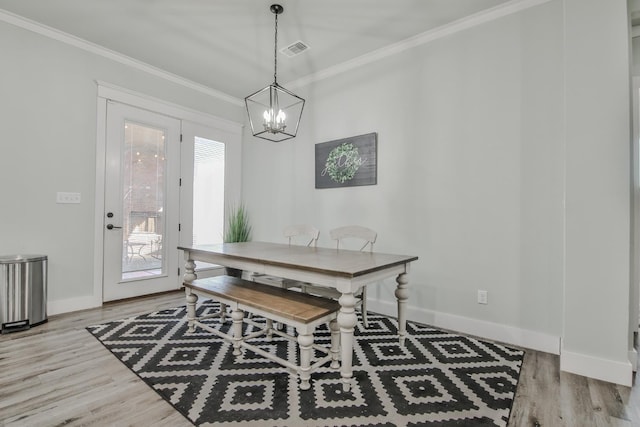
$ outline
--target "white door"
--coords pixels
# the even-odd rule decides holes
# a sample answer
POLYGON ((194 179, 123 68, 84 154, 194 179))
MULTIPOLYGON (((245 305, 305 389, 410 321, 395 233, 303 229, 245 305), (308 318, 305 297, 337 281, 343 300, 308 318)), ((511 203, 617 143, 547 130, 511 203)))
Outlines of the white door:
POLYGON ((179 254, 177 249, 179 236, 180 120, 115 102, 109 100, 107 107, 105 184, 103 300, 107 301, 178 289, 182 283, 179 274, 179 254))

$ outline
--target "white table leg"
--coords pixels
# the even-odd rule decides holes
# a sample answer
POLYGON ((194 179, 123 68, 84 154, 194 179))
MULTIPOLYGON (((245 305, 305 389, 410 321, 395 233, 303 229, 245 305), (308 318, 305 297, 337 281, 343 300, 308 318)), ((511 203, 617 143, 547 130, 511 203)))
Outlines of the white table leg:
POLYGON ((193 333, 195 329, 194 321, 196 316, 196 303, 198 299, 198 296, 192 292, 190 288, 185 288, 186 296, 187 319, 188 323, 188 332, 193 333))
POLYGON ((353 293, 345 293, 338 299, 341 307, 337 317, 338 323, 340 327, 341 349, 341 374, 343 385, 343 390, 347 392, 350 388, 353 375, 352 368, 353 342, 353 336, 354 328, 357 322, 357 316, 355 313, 355 308, 356 300, 353 293))
POLYGON ((396 277, 397 287, 395 294, 397 299, 398 311, 398 332, 400 344, 404 344, 406 336, 406 306, 409 295, 408 288, 408 278, 406 273, 401 273, 396 277))

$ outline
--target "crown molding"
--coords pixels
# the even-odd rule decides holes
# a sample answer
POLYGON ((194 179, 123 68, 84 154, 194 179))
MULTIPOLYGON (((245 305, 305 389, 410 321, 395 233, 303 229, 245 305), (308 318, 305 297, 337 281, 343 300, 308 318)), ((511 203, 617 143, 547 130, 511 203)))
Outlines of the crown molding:
POLYGON ((513 0, 508 2, 463 18, 396 43, 376 50, 337 65, 286 83, 287 88, 299 88, 349 71, 433 41, 518 12, 553 0, 513 0))
POLYGON ((225 93, 200 84, 127 56, 80 38, 45 25, 16 15, 4 10, 0 9, 0 20, 10 24, 41 35, 61 42, 97 55, 131 67, 204 94, 238 106, 244 106, 244 100, 235 97, 225 93))

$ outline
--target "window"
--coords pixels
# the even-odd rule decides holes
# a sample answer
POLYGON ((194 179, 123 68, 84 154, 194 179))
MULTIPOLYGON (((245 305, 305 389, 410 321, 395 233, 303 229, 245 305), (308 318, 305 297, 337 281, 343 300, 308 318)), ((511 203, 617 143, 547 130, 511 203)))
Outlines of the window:
POLYGON ((195 137, 194 144, 193 206, 193 244, 197 245, 221 243, 223 239, 224 223, 224 199, 225 177, 225 144, 200 137, 195 137))

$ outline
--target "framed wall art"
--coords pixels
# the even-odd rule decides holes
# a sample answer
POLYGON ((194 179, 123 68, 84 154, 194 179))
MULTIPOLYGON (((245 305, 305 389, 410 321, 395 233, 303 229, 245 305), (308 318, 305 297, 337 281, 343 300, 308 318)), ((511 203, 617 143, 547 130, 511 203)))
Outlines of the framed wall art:
POLYGON ((366 134, 322 143, 315 144, 315 188, 319 189, 328 188, 373 185, 377 185, 377 133, 366 134))

